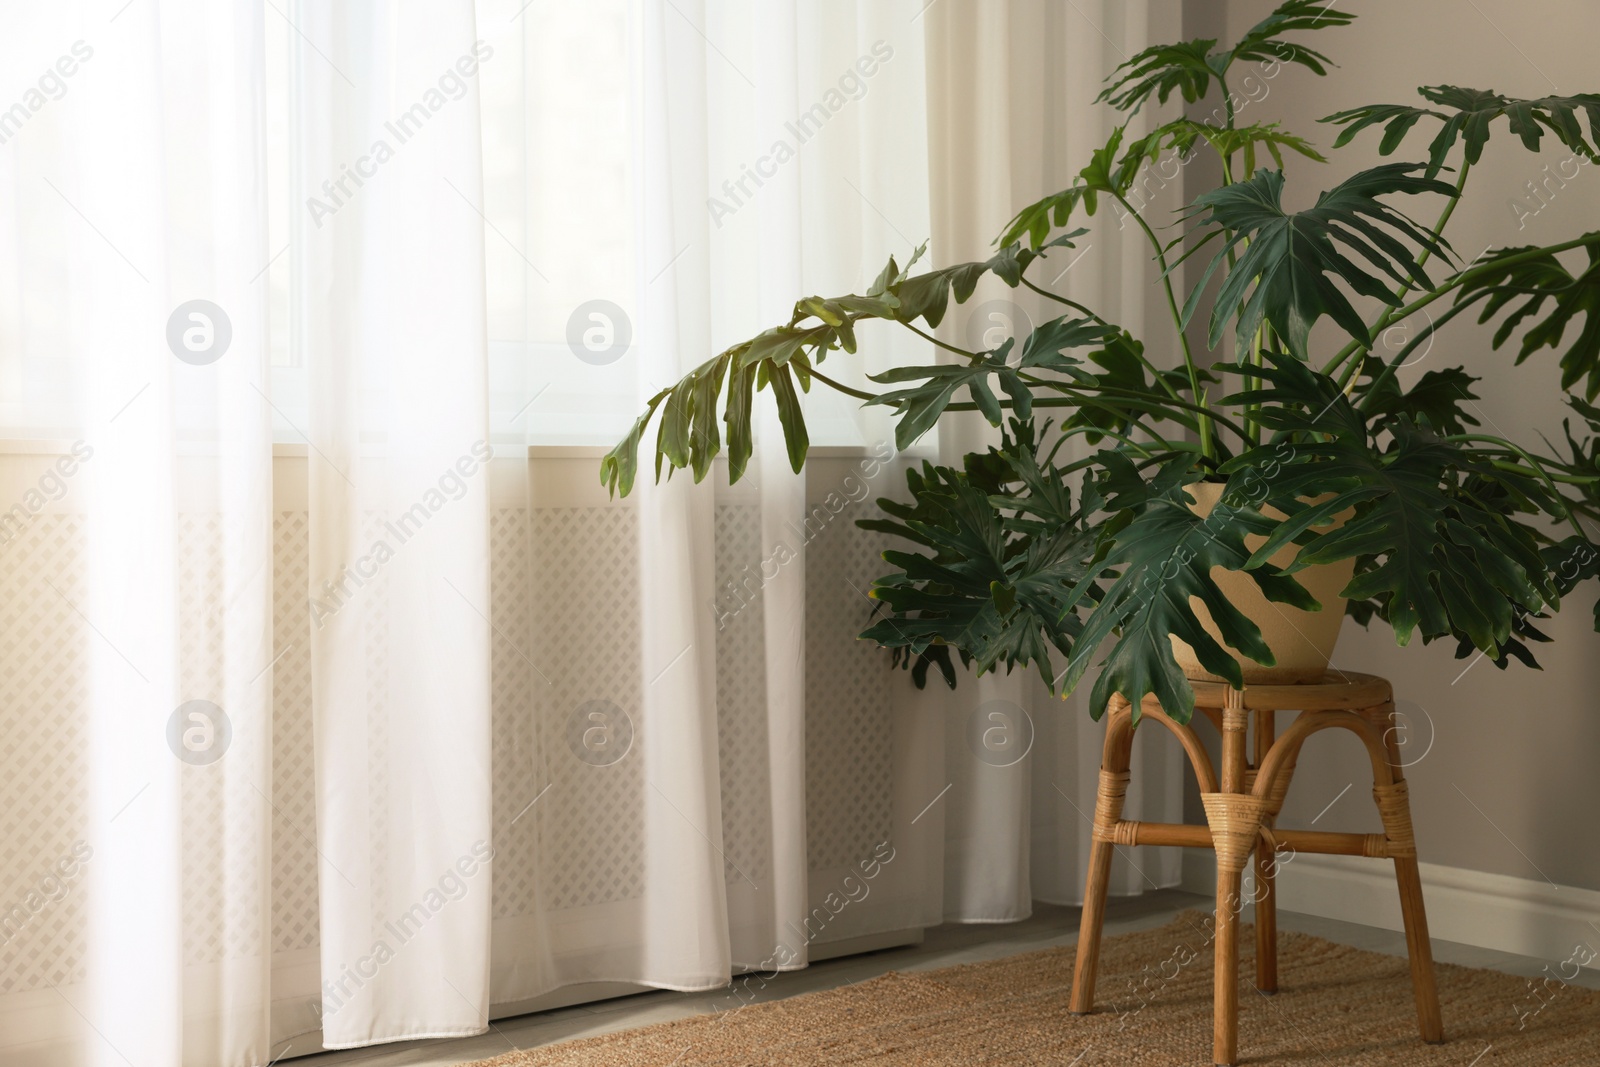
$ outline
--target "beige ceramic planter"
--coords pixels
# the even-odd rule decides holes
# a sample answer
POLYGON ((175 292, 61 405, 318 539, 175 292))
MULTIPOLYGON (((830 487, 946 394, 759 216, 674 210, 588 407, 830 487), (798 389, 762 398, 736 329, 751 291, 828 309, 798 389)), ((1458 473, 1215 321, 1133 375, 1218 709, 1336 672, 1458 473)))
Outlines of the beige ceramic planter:
MULTIPOLYGON (((1323 677, 1336 644, 1347 600, 1339 594, 1353 577, 1354 559, 1310 567, 1293 575, 1323 607, 1320 612, 1310 612, 1267 600, 1248 573, 1213 567, 1210 575, 1228 601, 1259 626, 1264 640, 1275 656, 1276 664, 1270 667, 1256 663, 1231 649, 1240 663, 1246 684, 1297 684, 1319 682, 1323 677)), ((1190 678, 1221 681, 1201 666, 1191 646, 1177 637, 1171 639, 1177 663, 1190 678)), ((1186 487, 1196 501, 1195 512, 1203 516, 1211 513, 1220 500, 1224 485, 1217 483, 1199 483, 1186 487)), ((1208 633, 1222 645, 1222 638, 1202 600, 1191 597, 1191 605, 1208 633)), ((1282 567, 1292 562, 1299 546, 1290 544, 1270 557, 1271 564, 1282 567)), ((1253 552, 1266 538, 1254 534, 1244 539, 1253 552)), ((1263 513, 1282 519, 1282 513, 1268 507, 1263 513)), ((1342 524, 1346 515, 1336 516, 1335 525, 1342 524)))

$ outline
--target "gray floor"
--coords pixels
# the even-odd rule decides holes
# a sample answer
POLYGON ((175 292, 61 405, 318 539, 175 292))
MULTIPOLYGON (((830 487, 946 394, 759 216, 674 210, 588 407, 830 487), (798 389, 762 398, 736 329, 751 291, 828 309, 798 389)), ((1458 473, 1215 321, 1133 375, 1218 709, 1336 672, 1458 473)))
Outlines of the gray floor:
MULTIPOLYGON (((727 990, 690 994, 655 991, 586 1005, 498 1020, 486 1035, 447 1041, 409 1042, 295 1058, 293 1067, 443 1067, 554 1043, 728 1009, 736 1004, 727 990)), ((922 944, 818 963, 805 970, 780 975, 754 998, 769 1000, 850 984, 891 971, 926 970, 991 959, 1075 942, 1080 909, 1039 904, 1032 919, 1009 925, 947 925, 928 930, 922 944)), ((1170 889, 1137 898, 1111 901, 1106 929, 1108 936, 1160 926, 1184 908, 1210 909, 1210 899, 1170 889)), ((1387 954, 1405 956, 1404 934, 1287 912, 1280 914, 1280 927, 1387 954)), ((1547 962, 1436 939, 1433 946, 1438 961, 1493 969, 1529 977, 1538 976, 1547 962)), ((1600 989, 1600 978, 1587 971, 1574 984, 1600 989)), ((296 1055, 292 1046, 279 1054, 296 1055)))

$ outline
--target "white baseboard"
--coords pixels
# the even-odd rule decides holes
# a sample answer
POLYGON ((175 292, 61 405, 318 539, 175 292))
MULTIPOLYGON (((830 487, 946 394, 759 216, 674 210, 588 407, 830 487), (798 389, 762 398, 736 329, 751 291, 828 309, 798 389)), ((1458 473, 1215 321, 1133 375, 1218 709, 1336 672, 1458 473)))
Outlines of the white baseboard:
MULTIPOLYGON (((1565 961, 1579 944, 1600 952, 1600 892, 1422 862, 1420 866, 1430 937, 1549 961, 1565 961)), ((1403 928, 1392 862, 1358 857, 1300 854, 1281 866, 1278 873, 1279 906, 1284 910, 1397 931, 1403 928)), ((1182 888, 1209 896, 1215 894, 1215 856, 1206 850, 1185 850, 1182 888)))

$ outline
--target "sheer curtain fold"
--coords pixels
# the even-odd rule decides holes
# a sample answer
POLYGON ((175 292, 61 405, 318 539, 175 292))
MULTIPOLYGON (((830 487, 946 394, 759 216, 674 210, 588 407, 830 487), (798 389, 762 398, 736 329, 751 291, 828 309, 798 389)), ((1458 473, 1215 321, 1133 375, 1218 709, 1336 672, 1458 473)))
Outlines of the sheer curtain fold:
MULTIPOLYGON (((1178 0, 1060 4, 1037 0, 990 4, 974 0, 943 0, 926 13, 934 263, 941 265, 989 256, 990 242, 1019 208, 1072 183, 1076 172, 1113 131, 1112 114, 1090 104, 1115 66, 1181 22, 1178 0)), ((1007 921, 1029 915, 1032 900, 1077 904, 1082 896, 1103 729, 1086 715, 1082 695, 1056 701, 1031 669, 1024 675, 963 681, 947 717, 946 758, 952 788, 944 823, 946 848, 944 918, 959 921, 1007 921), (1018 740, 1029 746, 1027 759, 1010 763, 1018 740)), ((1145 302, 1160 278, 1139 232, 1104 205, 1076 246, 1050 257, 1043 280, 1141 337, 1158 363, 1175 359, 1176 339, 1159 306, 1145 302)), ((964 308, 953 311, 943 328, 951 343, 975 347, 991 328, 1021 333, 1069 309, 987 278, 964 308)), ((1147 819, 1180 820, 1182 763, 1175 748, 1143 734, 1136 747, 1129 806, 1147 819)), ((1120 853, 1113 871, 1113 892, 1134 894, 1178 883, 1177 849, 1143 852, 1136 865, 1120 853)), ((997 432, 973 414, 941 426, 940 454, 956 465, 964 453, 987 448, 997 432)), ((1155 209, 1181 207, 1176 182, 1146 186, 1155 209)), ((1136 123, 1160 121, 1146 113, 1136 123)))
MULTIPOLYGON (((802 922, 808 909, 805 800, 806 618, 807 559, 802 545, 764 588, 761 603, 766 683, 765 706, 769 792, 766 802, 770 821, 772 890, 761 911, 764 921, 736 944, 736 960, 748 968, 787 969, 808 963, 807 945, 795 944, 792 958, 774 959, 787 931, 802 922)), ((805 227, 800 174, 791 168, 777 172, 763 187, 756 209, 760 262, 756 304, 763 322, 781 322, 803 283, 802 236, 805 227)), ((755 67, 754 129, 779 129, 801 111, 802 16, 795 0, 759 6, 749 28, 753 42, 770 47, 771 61, 755 67)), ((755 432, 760 463, 754 475, 760 496, 760 543, 765 546, 787 545, 806 510, 806 479, 789 468, 775 411, 766 410, 755 432)))
MULTIPOLYGON (((684 84, 704 87, 701 100, 679 100, 663 118, 666 139, 701 163, 664 191, 688 221, 674 248, 692 248, 672 270, 678 313, 702 324, 680 364, 684 372, 734 342, 789 318, 801 294, 847 292, 867 285, 891 252, 906 258, 912 249, 895 229, 926 230, 925 126, 897 108, 911 87, 920 92, 921 33, 913 3, 873 4, 853 0, 745 5, 709 0, 663 16, 678 41, 666 58, 684 84)), ((754 460, 739 487, 719 492, 719 514, 750 510, 760 588, 715 638, 749 653, 714 677, 724 756, 756 767, 724 767, 722 775, 741 803, 720 813, 726 829, 743 848, 724 856, 732 962, 763 974, 805 966, 819 941, 908 925, 887 892, 842 912, 841 884, 862 888, 860 864, 875 864, 875 846, 891 847, 892 830, 818 846, 826 830, 812 821, 836 822, 833 775, 819 774, 815 762, 837 760, 850 709, 829 706, 828 693, 814 686, 820 646, 838 635, 814 632, 808 605, 821 596, 862 604, 845 625, 864 620, 869 610, 861 582, 848 588, 844 575, 813 571, 819 528, 834 514, 818 504, 839 488, 841 475, 822 464, 799 476, 791 469, 769 389, 757 401, 754 460), (742 695, 729 671, 747 671, 761 680, 742 695)), ((806 399, 809 420, 833 439, 893 454, 881 419, 815 395, 806 399)), ((846 360, 835 371, 851 382, 911 349, 903 344, 877 354, 877 365, 846 360)), ((896 779, 887 789, 896 808, 907 808, 909 794, 896 779)), ((865 713, 887 721, 893 710, 885 704, 865 713)), ((877 475, 873 488, 886 491, 888 478, 877 475)))
MULTIPOLYGON (((639 559, 641 656, 640 660, 643 851, 643 923, 634 978, 670 988, 701 989, 718 986, 729 969, 728 886, 724 874, 718 759, 713 635, 704 609, 713 589, 713 503, 710 485, 695 485, 686 477, 658 483, 641 477, 639 559)), ((694 247, 696 214, 671 192, 704 181, 705 160, 672 129, 673 116, 685 116, 693 129, 704 90, 704 72, 697 67, 672 61, 699 40, 672 5, 646 2, 642 16, 640 150, 636 221, 639 249, 635 294, 640 310, 640 400, 654 392, 653 383, 671 383, 693 368, 708 342, 704 319, 694 309, 695 289, 681 280, 704 255, 694 247)))
POLYGON ((326 1048, 480 1032, 487 1023, 493 843, 490 784, 489 522, 486 304, 477 69, 493 52, 477 33, 473 4, 460 0, 417 8, 359 0, 343 4, 297 4, 300 138, 294 172, 296 305, 304 313, 295 341, 308 369, 309 597, 321 919, 322 1039, 326 1048))
POLYGON ((5 69, 48 72, 8 115, 3 190, 16 242, 7 242, 8 284, 5 406, 9 435, 69 439, 61 455, 5 456, 8 471, 23 463, 41 504, 22 491, 5 530, 8 599, 22 594, 30 605, 26 631, 7 633, 7 734, 22 745, 5 776, 42 820, 8 823, 8 853, 33 870, 5 871, 8 890, 25 885, 22 910, 6 914, 5 989, 33 989, 22 1031, 40 1054, 59 1064, 198 1064, 264 1062, 270 1001, 271 676, 271 427, 265 403, 267 293, 254 279, 266 257, 260 7, 161 0, 113 19, 91 4, 64 4, 35 12, 5 44, 5 69), (63 750, 18 705, 71 716, 77 743, 63 750))

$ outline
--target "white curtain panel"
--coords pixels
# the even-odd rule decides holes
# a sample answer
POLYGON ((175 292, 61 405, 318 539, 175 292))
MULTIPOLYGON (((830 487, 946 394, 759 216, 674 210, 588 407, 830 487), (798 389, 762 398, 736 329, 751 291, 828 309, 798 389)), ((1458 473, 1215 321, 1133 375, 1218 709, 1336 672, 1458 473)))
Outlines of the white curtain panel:
MULTIPOLYGON (((542 890, 533 906, 496 918, 493 1001, 521 1006, 561 985, 618 980, 687 990, 725 987, 733 970, 766 973, 806 966, 813 944, 939 922, 922 863, 937 859, 937 838, 910 825, 932 796, 913 699, 866 710, 885 741, 883 837, 840 848, 812 849, 807 816, 808 649, 830 638, 844 645, 869 622, 868 578, 857 574, 838 633, 807 634, 808 529, 852 520, 807 509, 839 486, 857 503, 899 484, 889 426, 848 403, 811 405, 814 437, 871 461, 841 457, 808 480, 791 472, 773 410, 759 415, 757 455, 743 481, 729 489, 723 464, 697 487, 685 473, 657 486, 647 450, 633 499, 611 503, 593 482, 576 498, 621 513, 623 567, 636 583, 610 625, 638 636, 637 663, 545 658, 585 605, 532 602, 527 606, 537 723, 545 742, 515 787, 501 856, 536 874, 542 890), (627 887, 577 891, 548 865, 591 838, 627 887), (719 587, 716 574, 728 526, 752 514, 750 581, 719 587), (852 892, 847 912, 813 911, 852 892)), ((833 0, 820 4, 651 3, 604 5, 583 17, 555 6, 528 9, 494 71, 524 130, 537 131, 508 180, 492 186, 489 214, 527 256, 507 264, 524 282, 521 309, 529 359, 504 407, 520 413, 528 397, 616 391, 620 434, 649 397, 728 345, 788 318, 799 295, 863 289, 893 252, 904 260, 912 246, 897 230, 928 231, 922 35, 915 5, 833 0), (570 325, 603 299, 634 345, 613 363, 601 352, 580 364, 568 347, 570 325), (594 192, 564 189, 549 172, 583 158, 591 186, 604 165, 625 176, 590 226, 572 227, 573 202, 594 192), (584 95, 590 78, 599 101, 619 82, 606 137, 568 119, 556 93, 584 95), (584 71, 543 64, 545 47, 590 35, 584 71)), ((871 363, 837 369, 846 380, 920 354, 923 344, 881 331, 871 363)), ((536 510, 574 497, 574 489, 533 460, 527 502, 536 510)), ((563 407, 539 401, 512 431, 545 442, 563 407)), ((823 709, 844 730, 858 708, 823 709)), ((609 574, 576 584, 607 587, 609 574)))
POLYGON ((309 571, 319 867, 323 1044, 329 1048, 480 1032, 487 1021, 492 841, 491 825, 487 360, 483 228, 475 212, 483 197, 476 69, 493 49, 478 37, 471 0, 400 6, 383 0, 295 4, 295 154, 292 247, 298 352, 308 370, 309 571))
MULTIPOLYGON (((634 680, 592 720, 601 739, 619 711, 636 751, 604 767, 574 766, 566 750, 541 753, 549 772, 517 793, 537 801, 522 830, 546 843, 577 831, 562 792, 609 797, 599 817, 579 817, 594 835, 636 825, 633 898, 588 904, 543 900, 536 916, 496 921, 523 938, 497 937, 494 1000, 518 1004, 560 984, 611 978, 692 990, 723 984, 729 965, 763 971, 803 966, 814 944, 807 921, 870 856, 824 857, 806 847, 821 798, 807 795, 806 732, 881 724, 893 754, 885 864, 866 901, 843 910, 828 933, 866 935, 942 921, 1010 921, 1028 916, 1035 899, 1073 904, 1081 897, 1102 730, 1075 701, 1055 701, 1032 673, 964 680, 956 691, 915 691, 904 674, 892 675, 880 706, 839 709, 807 690, 806 656, 833 635, 807 631, 806 589, 851 582, 861 610, 834 623, 849 633, 867 624, 872 561, 861 575, 808 574, 806 519, 841 474, 815 462, 807 480, 790 474, 768 394, 761 395, 757 457, 741 485, 727 490, 722 467, 697 487, 683 474, 655 486, 646 450, 637 501, 639 605, 619 624, 637 628, 644 652, 634 680), (709 552, 722 508, 755 509, 761 560, 773 563, 749 609, 708 629, 702 605, 719 601, 709 552), (718 661, 734 648, 751 697, 729 693, 718 661)), ((1063 101, 1092 99, 1104 74, 1147 37, 1142 5, 1096 8, 1104 29, 1053 4, 879 3, 660 3, 630 25, 626 7, 603 8, 630 46, 595 50, 632 89, 614 104, 632 132, 624 146, 563 124, 548 94, 527 92, 523 125, 554 134, 530 143, 499 208, 532 264, 565 263, 596 279, 601 255, 627 259, 630 272, 549 298, 564 282, 545 267, 521 271, 529 338, 559 334, 571 315, 614 293, 639 351, 598 371, 635 406, 727 345, 787 319, 798 296, 860 291, 892 252, 902 261, 931 234, 934 263, 981 256, 1016 207, 1062 185, 1112 128, 1102 117, 1063 101), (588 146, 629 175, 623 221, 561 241, 569 199, 538 192, 544 175, 588 146)), ((1141 293, 1156 278, 1145 249, 1108 219, 1057 282, 1170 349, 1170 336, 1141 293)), ((815 439, 892 455, 892 427, 881 414, 825 394, 807 399, 815 439)), ((1181 817, 1178 754, 1155 738, 1140 741, 1131 810, 1150 820, 1181 817)), ((887 328, 866 334, 860 356, 834 355, 827 372, 861 385, 865 372, 934 355, 924 341, 887 328)), ((957 334, 1044 321, 1049 306, 1001 289, 950 316, 957 334)), ((561 724, 594 701, 591 664, 539 663, 551 676, 545 718, 561 724)), ((1136 893, 1178 882, 1176 849, 1117 862, 1116 890, 1136 893)), ((569 13, 538 8, 525 14, 528 43, 578 37, 569 13)), ((559 350, 520 384, 526 397, 570 387, 559 350)), ((917 455, 875 468, 870 496, 903 492, 903 465, 917 455)), ((569 606, 531 603, 534 634, 570 626, 569 606)), ((529 68, 516 77, 555 92, 574 72, 529 68)), ((980 438, 956 433, 942 451, 954 458, 980 438)), ((520 429, 540 440, 541 404, 520 429)))
MULTIPOLYGON (((1080 0, 1064 4, 1048 0, 937 0, 926 6, 929 134, 933 197, 933 257, 936 265, 988 257, 992 242, 1019 208, 1072 183, 1077 172, 1110 135, 1119 117, 1092 101, 1115 66, 1148 45, 1182 36, 1179 0, 1080 0)), ((1032 672, 965 680, 946 701, 946 769, 952 787, 944 811, 946 847, 944 916, 955 921, 1010 921, 1028 916, 1033 900, 1076 905, 1082 900, 1103 731, 1088 715, 1081 695, 1059 702, 1032 672)), ((1177 362, 1177 339, 1156 294, 1160 275, 1135 224, 1119 220, 1116 205, 1104 203, 1076 248, 1056 252, 1032 271, 1034 281, 1083 303, 1142 338, 1156 362, 1177 362)), ((986 278, 972 299, 942 325, 947 341, 963 347, 993 347, 985 335, 997 327, 1016 332, 1073 310, 986 278)), ((1182 812, 1182 757, 1170 740, 1142 731, 1136 743, 1127 810, 1130 818, 1179 822, 1182 812)), ((1117 850, 1111 891, 1127 895, 1178 884, 1180 854, 1178 849, 1117 850)), ((998 440, 988 425, 972 414, 945 424, 941 456, 949 464, 998 440)), ((1175 160, 1167 159, 1136 191, 1157 212, 1182 208, 1175 160)), ((1164 114, 1148 109, 1134 121, 1134 132, 1176 115, 1176 100, 1164 114)))
MULTIPOLYGON (((619 438, 646 398, 722 348, 787 318, 798 296, 857 291, 928 237, 934 264, 980 257, 1016 207, 1064 184, 1110 130, 1085 105, 1115 62, 1178 24, 1175 0, 1134 4, 896 0, 602 0, 578 4, 140 0, 18 9, 0 37, 0 483, 0 584, 7 590, 0 876, 0 1060, 43 1064, 244 1065, 310 1050, 472 1032, 580 982, 706 989, 940 921, 1007 921, 1080 896, 1101 728, 1023 673, 919 690, 861 641, 885 538, 854 529, 877 496, 903 493, 905 465, 983 447, 984 429, 960 425, 900 456, 884 414, 826 394, 806 398, 814 453, 806 477, 791 473, 764 393, 755 462, 731 489, 724 469, 654 485, 648 453, 633 498, 613 502, 596 482, 597 446, 619 438), (304 747, 285 716, 309 706, 304 747)), ((1105 217, 1055 284, 1163 345, 1147 255, 1105 217)), ((1177 753, 1139 741, 1131 816, 1175 820, 1181 808, 1177 753)), ((934 353, 906 330, 874 329, 826 368, 843 381, 934 353)), ((1056 312, 1001 287, 949 318, 953 339, 1041 321, 1056 312)), ((1146 852, 1114 874, 1119 893, 1177 883, 1175 855, 1146 852)))
POLYGON ((126 8, 82 3, 8 8, 2 54, 5 147, 0 152, 6 438, 20 443, 5 457, 8 657, 5 776, 18 801, 7 805, 5 960, 8 982, 0 998, 0 1031, 8 1062, 165 1065, 265 1062, 270 1001, 271 667, 271 432, 267 377, 264 195, 262 29, 258 4, 162 1, 126 8), (47 623, 59 605, 71 622, 53 632, 47 623), (15 977, 33 971, 44 979, 18 990, 15 977))

